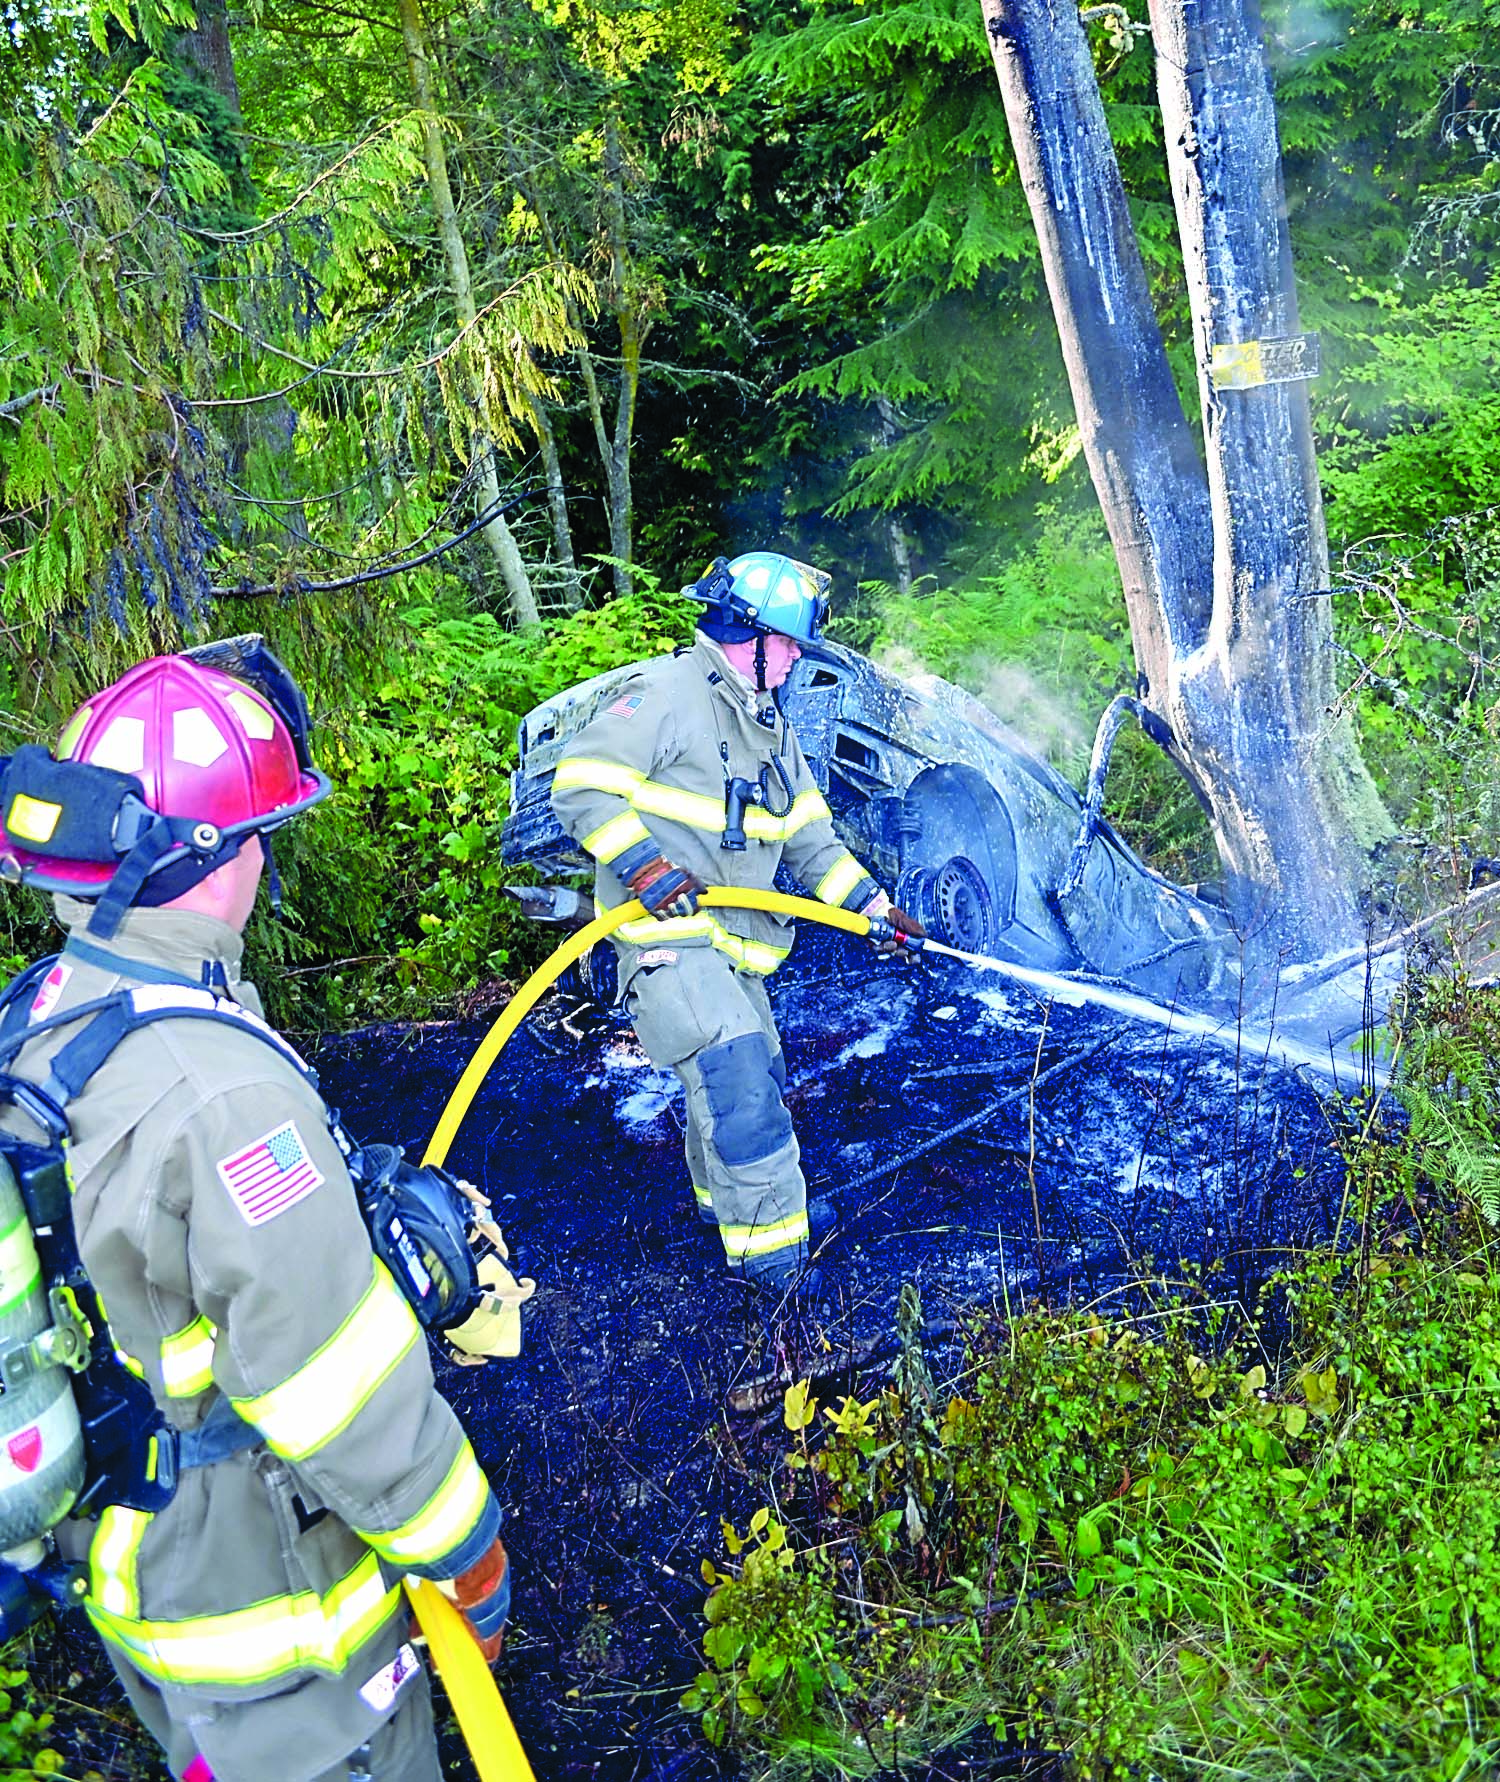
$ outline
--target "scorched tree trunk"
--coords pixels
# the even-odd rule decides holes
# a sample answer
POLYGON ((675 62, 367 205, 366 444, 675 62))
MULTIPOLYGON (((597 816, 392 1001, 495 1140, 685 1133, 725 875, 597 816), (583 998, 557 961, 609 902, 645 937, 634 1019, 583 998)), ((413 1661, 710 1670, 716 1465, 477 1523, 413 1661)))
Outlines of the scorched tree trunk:
POLYGON ((984 14, 1023 184, 1033 214, 1088 461, 1121 569, 1144 698, 1172 730, 1174 756, 1207 809, 1256 986, 1264 993, 1280 964, 1312 960, 1358 939, 1369 848, 1392 829, 1337 703, 1326 539, 1317 484, 1305 385, 1314 347, 1299 336, 1273 99, 1254 0, 1152 0, 1151 19, 1167 151, 1191 301, 1204 441, 1200 454, 1173 381, 1129 215, 1082 19, 1069 0, 983 0, 984 14))

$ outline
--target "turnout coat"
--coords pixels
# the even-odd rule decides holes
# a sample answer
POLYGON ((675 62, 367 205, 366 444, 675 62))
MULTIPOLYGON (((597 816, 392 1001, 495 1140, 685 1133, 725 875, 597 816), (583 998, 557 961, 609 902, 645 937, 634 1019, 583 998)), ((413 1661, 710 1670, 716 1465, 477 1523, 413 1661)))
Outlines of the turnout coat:
MULTIPOLYGON (((373 1254, 324 1105, 292 1059, 231 1020, 165 1019, 126 1036, 69 1107, 74 1220, 81 1257, 108 1313, 110 1342, 147 1385, 163 1419, 181 1431, 238 1413, 251 1445, 181 1474, 171 1501, 155 1514, 111 1505, 91 1533, 88 1612, 127 1683, 143 1678, 220 1776, 316 1776, 362 1745, 402 1703, 413 1672, 398 1584, 404 1572, 448 1579, 478 1560, 499 1530, 500 1510, 451 1409, 435 1390, 425 1339, 408 1304, 373 1254)), ((254 987, 240 979, 241 937, 204 913, 133 909, 106 947, 83 935, 88 907, 58 899, 71 938, 33 1004, 33 1020, 123 989, 147 1003, 209 1000, 259 1013, 254 987)), ((68 1022, 25 1045, 12 1069, 41 1084, 51 1055, 83 1028, 68 1022)))
MULTIPOLYGON (((877 895, 878 885, 836 837, 829 810, 795 735, 769 694, 756 695, 712 641, 699 632, 692 648, 640 664, 612 701, 573 740, 559 762, 553 782, 553 806, 562 824, 596 861, 595 899, 602 912, 631 896, 623 880, 656 852, 710 884, 770 889, 782 863, 819 901, 859 911, 877 895), (745 813, 745 851, 724 850, 726 787, 732 777, 755 782, 767 767, 774 810, 750 806, 745 813), (779 755, 790 785, 788 793, 771 764, 779 755)), ((763 975, 773 972, 791 949, 790 917, 726 908, 658 921, 648 916, 615 932, 626 984, 644 947, 706 946, 724 953, 739 969, 763 975)))

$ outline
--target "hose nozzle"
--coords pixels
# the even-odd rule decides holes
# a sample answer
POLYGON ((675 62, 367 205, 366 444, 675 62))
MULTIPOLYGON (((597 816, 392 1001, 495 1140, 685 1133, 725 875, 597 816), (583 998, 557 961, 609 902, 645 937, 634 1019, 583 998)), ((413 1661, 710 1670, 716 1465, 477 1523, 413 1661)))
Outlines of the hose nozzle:
POLYGON ((892 945, 913 952, 919 951, 927 945, 927 937, 909 934, 882 917, 869 918, 868 939, 876 946, 892 945))

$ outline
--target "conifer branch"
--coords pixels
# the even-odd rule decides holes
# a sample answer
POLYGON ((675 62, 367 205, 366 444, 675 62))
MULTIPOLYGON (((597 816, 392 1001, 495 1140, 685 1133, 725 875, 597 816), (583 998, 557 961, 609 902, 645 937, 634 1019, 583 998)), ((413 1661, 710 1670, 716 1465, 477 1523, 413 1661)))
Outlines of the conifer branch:
POLYGON ((326 581, 314 582, 298 577, 289 582, 232 587, 214 586, 205 591, 213 598, 246 598, 289 593, 319 593, 345 590, 416 569, 436 560, 515 508, 546 491, 532 487, 506 502, 498 504, 492 503, 464 529, 439 545, 415 557, 347 577, 326 581))

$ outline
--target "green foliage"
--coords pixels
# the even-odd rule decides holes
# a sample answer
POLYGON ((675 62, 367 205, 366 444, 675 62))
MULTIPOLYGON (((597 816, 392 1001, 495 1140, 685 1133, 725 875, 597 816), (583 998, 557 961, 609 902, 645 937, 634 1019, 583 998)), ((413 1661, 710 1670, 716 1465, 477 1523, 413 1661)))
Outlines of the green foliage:
POLYGON ((1411 1199, 1433 1186, 1446 1197, 1459 1196, 1472 1203, 1491 1225, 1500 1225, 1500 1002, 1491 990, 1477 989, 1462 975, 1425 982, 1408 993, 1410 1006, 1397 1012, 1397 1025, 1407 1038, 1400 1096, 1411 1120, 1408 1139, 1398 1152, 1403 1190, 1411 1199))
POLYGON ((1356 1248, 1314 1251, 1272 1278, 1248 1321, 1215 1293, 1217 1269, 1170 1294, 1139 1283, 1137 1316, 1025 1307, 1012 1320, 977 1319, 958 1384, 935 1396, 912 1369, 869 1399, 819 1405, 805 1382, 787 1391, 784 1420, 797 1443, 745 1537, 726 1523, 727 1560, 707 1562, 706 1667, 684 1702, 711 1735, 783 1776, 874 1776, 881 1764, 912 1763, 986 1723, 999 1741, 1055 1754, 1076 1778, 1225 1773, 1255 1779, 1484 1774, 1500 1754, 1500 1508, 1493 1459, 1500 1433, 1500 1243, 1472 1214, 1490 1184, 1461 1161, 1426 1111, 1451 1081, 1477 1108, 1462 1129, 1475 1156, 1497 1117, 1492 1057, 1500 992, 1436 985, 1396 1035, 1412 1129, 1363 1108, 1345 1137, 1352 1203, 1362 1210, 1356 1248))
POLYGON ((54 1719, 53 1713, 42 1710, 26 1670, 0 1665, 0 1782, 27 1782, 36 1776, 61 1776, 65 1768, 64 1758, 45 1741, 54 1719))
POLYGON ((506 974, 515 947, 527 958, 541 945, 534 930, 515 916, 501 888, 511 876, 500 861, 518 721, 531 706, 580 680, 636 659, 669 651, 689 630, 689 605, 635 567, 636 593, 572 616, 541 638, 506 631, 491 612, 476 612, 450 595, 401 613, 402 649, 387 651, 364 698, 321 723, 317 751, 336 788, 326 806, 284 833, 288 888, 285 926, 258 911, 249 933, 248 957, 275 1020, 297 1031, 315 1030, 360 1020, 408 1018, 462 1006, 506 974))

